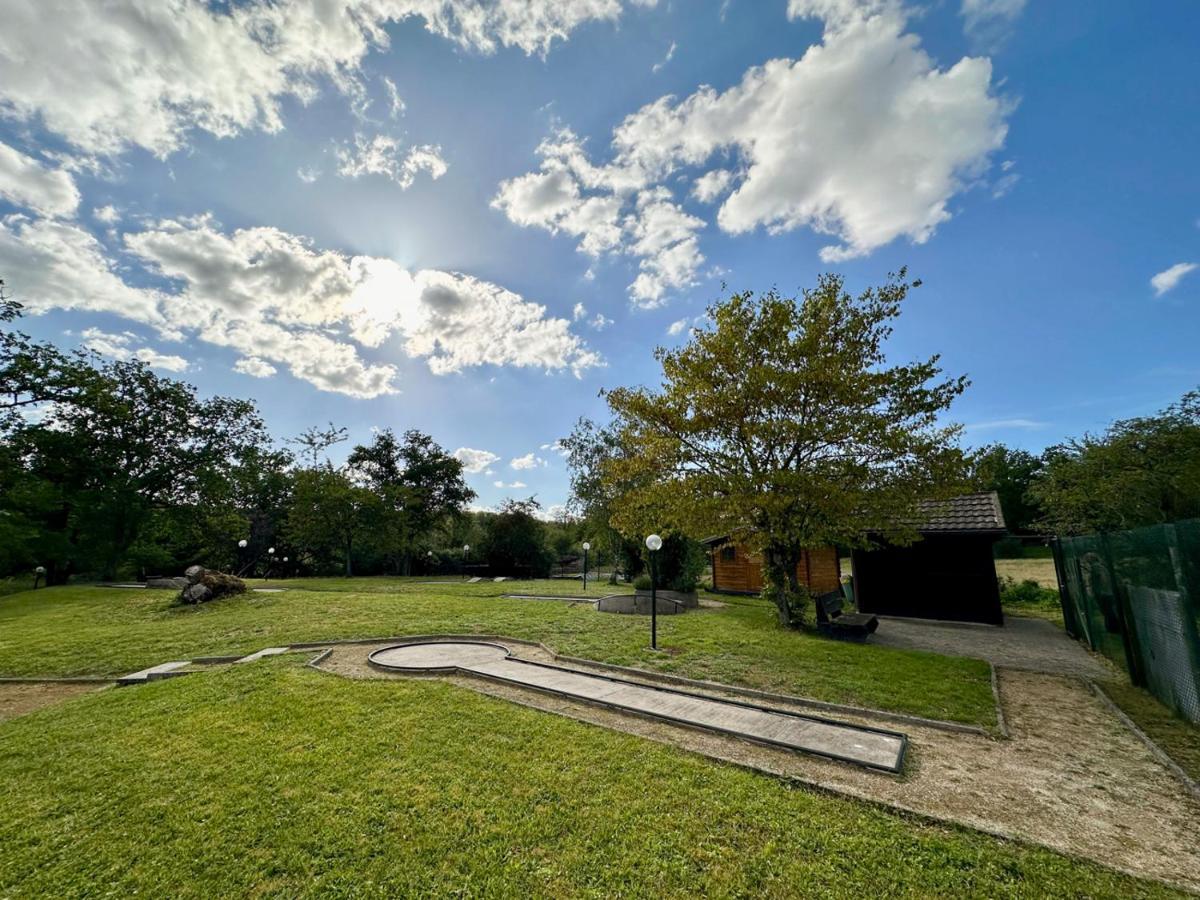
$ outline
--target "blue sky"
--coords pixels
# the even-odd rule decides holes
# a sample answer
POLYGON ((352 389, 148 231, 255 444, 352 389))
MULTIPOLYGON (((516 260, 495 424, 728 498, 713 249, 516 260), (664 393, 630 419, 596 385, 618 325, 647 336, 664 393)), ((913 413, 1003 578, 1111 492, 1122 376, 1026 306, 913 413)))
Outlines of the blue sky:
POLYGON ((1119 418, 1157 410, 1200 382, 1200 114, 1200 7, 1188 2, 1154 4, 978 0, 903 5, 889 0, 364 0, 161 4, 63 2, 54 14, 39 0, 4 0, 6 27, 0 35, 0 275, 33 314, 24 324, 35 335, 117 356, 137 355, 209 393, 253 397, 279 437, 331 420, 365 441, 372 427, 421 428, 472 463, 469 478, 484 505, 534 493, 549 507, 566 499, 566 470, 550 445, 581 415, 604 417, 600 388, 655 380, 654 345, 680 343, 725 282, 733 289, 794 291, 835 270, 857 291, 905 264, 921 280, 889 348, 897 360, 939 352, 949 373, 968 373, 974 384, 953 411, 971 445, 996 440, 1035 450, 1119 418))

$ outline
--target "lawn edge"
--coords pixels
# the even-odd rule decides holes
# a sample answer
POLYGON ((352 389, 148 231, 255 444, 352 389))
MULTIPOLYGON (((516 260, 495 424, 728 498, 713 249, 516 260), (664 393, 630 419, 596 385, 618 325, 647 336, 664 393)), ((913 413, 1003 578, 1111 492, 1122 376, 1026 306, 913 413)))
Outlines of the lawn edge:
POLYGON ((1097 682, 1091 679, 1083 679, 1093 692, 1117 717, 1151 752, 1156 759, 1171 771, 1184 787, 1196 800, 1200 802, 1200 784, 1193 780, 1181 766, 1146 733, 1136 723, 1100 686, 1097 682))

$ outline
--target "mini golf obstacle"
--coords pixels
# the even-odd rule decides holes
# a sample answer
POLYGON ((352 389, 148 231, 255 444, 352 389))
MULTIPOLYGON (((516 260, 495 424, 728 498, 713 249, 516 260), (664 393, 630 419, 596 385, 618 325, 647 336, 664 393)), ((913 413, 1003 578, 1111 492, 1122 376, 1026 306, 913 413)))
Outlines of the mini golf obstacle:
POLYGON ((906 734, 764 707, 740 701, 713 697, 512 657, 507 647, 489 642, 448 641, 401 644, 374 651, 367 659, 374 668, 414 674, 465 674, 675 724, 728 735, 756 743, 816 755, 891 773, 899 773, 907 745, 906 734))

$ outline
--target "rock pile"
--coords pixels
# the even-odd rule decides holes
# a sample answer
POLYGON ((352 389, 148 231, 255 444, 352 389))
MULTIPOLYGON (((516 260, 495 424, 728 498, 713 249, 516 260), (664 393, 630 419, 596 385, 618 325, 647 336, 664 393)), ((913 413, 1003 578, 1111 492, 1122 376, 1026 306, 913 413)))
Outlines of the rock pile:
POLYGON ((235 576, 208 570, 198 565, 193 565, 185 571, 186 586, 182 590, 178 598, 178 603, 191 605, 205 602, 225 596, 243 593, 247 590, 244 582, 235 576))

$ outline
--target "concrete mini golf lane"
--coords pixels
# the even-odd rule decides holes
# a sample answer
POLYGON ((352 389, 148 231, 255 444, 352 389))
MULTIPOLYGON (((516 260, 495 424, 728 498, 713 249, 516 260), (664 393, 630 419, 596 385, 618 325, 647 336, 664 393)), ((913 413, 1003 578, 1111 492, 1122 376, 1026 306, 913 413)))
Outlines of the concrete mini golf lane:
POLYGON ((729 734, 754 742, 820 755, 888 772, 900 771, 908 738, 901 733, 846 724, 827 719, 774 710, 750 704, 634 682, 511 657, 507 648, 496 643, 464 642, 426 642, 398 645, 375 651, 369 655, 369 664, 384 670, 415 673, 463 673, 701 729, 729 734))

